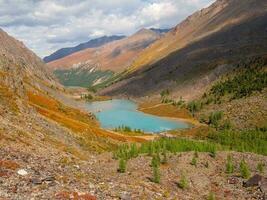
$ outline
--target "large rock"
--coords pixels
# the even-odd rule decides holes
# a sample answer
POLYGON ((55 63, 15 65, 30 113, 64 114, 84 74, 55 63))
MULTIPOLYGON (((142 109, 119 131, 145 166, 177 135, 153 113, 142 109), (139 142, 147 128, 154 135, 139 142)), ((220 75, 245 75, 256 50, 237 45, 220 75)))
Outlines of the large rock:
POLYGON ((259 186, 261 182, 263 179, 263 177, 257 174, 255 175, 249 179, 249 180, 244 183, 244 187, 250 187, 259 186))

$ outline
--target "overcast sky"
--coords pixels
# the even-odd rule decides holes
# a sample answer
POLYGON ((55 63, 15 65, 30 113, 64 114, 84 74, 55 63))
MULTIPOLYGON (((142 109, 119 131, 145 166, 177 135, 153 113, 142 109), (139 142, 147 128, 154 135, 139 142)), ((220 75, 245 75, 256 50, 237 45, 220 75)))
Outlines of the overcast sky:
POLYGON ((186 17, 196 11, 211 4, 215 0, 0 0, 0 27, 16 38, 24 42, 30 48, 41 57, 48 55, 58 49, 64 47, 72 46, 100 36, 117 34, 122 35, 129 35, 144 27, 148 28, 152 27, 157 28, 169 28, 174 26, 186 17))

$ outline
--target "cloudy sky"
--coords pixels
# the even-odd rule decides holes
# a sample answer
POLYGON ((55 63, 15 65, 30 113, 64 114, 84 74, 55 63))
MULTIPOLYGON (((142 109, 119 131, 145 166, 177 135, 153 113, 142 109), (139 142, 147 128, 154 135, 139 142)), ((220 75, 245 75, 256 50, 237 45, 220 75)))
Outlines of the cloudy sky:
POLYGON ((148 28, 152 27, 157 28, 168 28, 174 26, 186 17, 195 11, 211 4, 215 0, 0 0, 0 27, 16 38, 23 41, 26 45, 34 51, 41 57, 45 56, 60 48, 71 46, 81 43, 100 36, 117 34, 122 35, 129 35, 144 27, 148 28))

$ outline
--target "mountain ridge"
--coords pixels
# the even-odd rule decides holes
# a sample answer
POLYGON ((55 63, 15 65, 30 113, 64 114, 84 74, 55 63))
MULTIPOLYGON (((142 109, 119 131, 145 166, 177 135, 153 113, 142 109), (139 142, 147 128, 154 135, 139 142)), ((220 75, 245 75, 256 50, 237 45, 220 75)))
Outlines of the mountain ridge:
POLYGON ((99 55, 105 58, 113 57, 117 57, 120 54, 122 50, 133 50, 136 48, 144 48, 154 41, 159 38, 159 34, 156 33, 148 29, 143 28, 138 31, 132 35, 122 39, 123 40, 114 41, 103 46, 97 47, 99 48, 90 48, 80 51, 61 59, 48 63, 48 67, 54 69, 63 68, 67 67, 68 68, 72 67, 71 65, 85 62, 88 60, 93 63, 95 61, 91 61, 93 55, 95 56, 99 56, 99 55), (107 55, 101 55, 103 54, 99 52, 102 51, 107 55))
POLYGON ((157 28, 151 28, 149 29, 155 32, 163 34, 168 32, 173 29, 171 28, 163 28, 165 29, 157 28))
MULTIPOLYGON (((72 54, 76 52, 81 51, 88 48, 94 48, 99 47, 113 41, 119 40, 124 38, 128 36, 120 35, 113 35, 111 36, 103 36, 98 38, 92 39, 87 42, 84 42, 77 45, 73 47, 65 47, 57 50, 48 56, 45 56, 43 59, 44 62, 47 63, 54 61, 72 54)), ((171 29, 150 28, 145 30, 150 30, 159 34, 163 34, 169 32, 171 29)))
POLYGON ((200 10, 194 13, 188 17, 183 21, 176 26, 160 40, 155 43, 148 49, 133 63, 132 68, 139 67, 153 63, 164 57, 172 52, 181 48, 192 42, 200 39, 215 31, 219 31, 221 27, 225 27, 228 24, 232 24, 240 22, 245 19, 250 17, 254 13, 258 15, 263 12, 264 8, 266 9, 266 5, 263 1, 259 0, 245 0, 240 3, 239 1, 235 0, 219 0, 214 2, 211 6, 200 10), (251 6, 253 10, 247 12, 251 6), (243 13, 242 9, 245 9, 243 13), (154 53, 153 55, 152 50, 154 53))
POLYGON ((48 68, 49 68, 53 71, 63 84, 70 86, 87 86, 88 87, 92 84, 100 83, 112 77, 110 71, 113 73, 117 73, 122 71, 126 69, 137 55, 151 44, 162 36, 162 34, 157 33, 149 29, 141 29, 134 34, 122 39, 111 42, 99 47, 95 48, 89 48, 75 53, 60 59, 54 61, 47 64, 48 68), (88 79, 81 82, 80 79, 88 79), (85 74, 87 78, 83 78, 85 74))
POLYGON ((203 77, 204 83, 203 88, 216 79, 208 80, 208 73, 216 73, 216 68, 222 65, 228 66, 232 62, 237 61, 245 56, 260 55, 266 53, 266 32, 264 28, 266 25, 267 2, 263 2, 259 0, 247 0, 240 2, 233 0, 223 1, 217 1, 209 7, 201 10, 188 17, 163 37, 144 50, 128 69, 121 77, 113 81, 116 83, 101 91, 100 94, 111 95, 124 95, 136 98, 146 95, 158 96, 161 90, 171 88, 176 93, 176 97, 185 96, 189 98, 193 98, 192 94, 194 93, 194 87, 203 90, 192 83, 203 77), (193 92, 186 92, 182 88, 186 86, 191 85, 188 90, 193 92))
POLYGON ((98 47, 110 42, 122 39, 126 36, 121 36, 113 35, 111 36, 103 36, 98 38, 92 39, 87 42, 82 43, 77 45, 73 47, 68 47, 62 48, 56 51, 50 55, 43 58, 43 61, 47 63, 54 61, 72 54, 76 52, 81 51, 88 48, 93 48, 98 47))

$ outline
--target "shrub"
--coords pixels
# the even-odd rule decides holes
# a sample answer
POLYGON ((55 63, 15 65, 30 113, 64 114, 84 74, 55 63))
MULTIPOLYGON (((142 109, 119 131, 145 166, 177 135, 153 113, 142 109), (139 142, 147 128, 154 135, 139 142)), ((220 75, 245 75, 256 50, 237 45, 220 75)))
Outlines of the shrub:
POLYGON ((144 131, 140 129, 134 129, 134 132, 137 133, 144 133, 144 131))
POLYGON ((132 132, 132 131, 131 127, 123 125, 121 126, 120 126, 114 129, 114 131, 119 132, 132 132))
POLYGON ((202 107, 202 103, 198 101, 192 101, 188 103, 187 108, 191 113, 194 117, 195 115, 195 113, 199 111, 202 107))
POLYGON ((90 92, 96 93, 97 92, 96 88, 92 87, 88 87, 87 90, 90 92))
POLYGON ((163 151, 162 152, 163 158, 161 163, 164 164, 168 163, 167 162, 167 153, 166 146, 164 143, 163 147, 163 151))
POLYGON ((227 157, 226 169, 226 173, 228 174, 232 174, 234 171, 234 166, 232 161, 232 157, 233 156, 229 155, 227 157))
POLYGON ((257 170, 260 171, 258 172, 262 174, 264 171, 265 164, 261 162, 257 164, 257 170))
POLYGON ((208 97, 210 98, 207 98, 205 104, 208 105, 212 103, 213 101, 214 103, 214 99, 212 97, 208 97))
POLYGON ((159 167, 160 166, 157 165, 153 166, 153 182, 158 183, 160 183, 160 172, 159 167))
POLYGON ((212 192, 210 192, 207 198, 207 200, 215 200, 216 198, 214 193, 212 192))
POLYGON ((160 93, 160 94, 162 98, 169 95, 170 93, 168 89, 164 90, 160 93))
POLYGON ((213 158, 217 157, 216 156, 216 149, 214 148, 213 147, 210 151, 210 156, 213 158))
POLYGON ((209 117, 209 124, 217 128, 219 124, 219 122, 222 118, 223 116, 223 112, 219 111, 217 111, 212 113, 211 113, 209 117))
POLYGON ((153 156, 153 155, 155 151, 153 143, 149 143, 148 146, 147 152, 149 156, 153 156))
POLYGON ((90 94, 85 94, 81 96, 81 98, 89 101, 93 99, 93 96, 90 94))
POLYGON ((181 96, 178 102, 177 101, 177 106, 181 106, 185 104, 185 102, 181 96))
POLYGON ((224 122, 221 128, 223 129, 221 130, 230 130, 232 126, 231 122, 229 121, 231 120, 228 120, 224 121, 224 122))
POLYGON ((195 156, 191 159, 193 160, 189 163, 192 165, 195 166, 197 165, 197 160, 195 156))
POLYGON ((157 155, 153 155, 151 162, 151 166, 153 167, 161 165, 160 164, 160 159, 159 154, 155 154, 157 155))
POLYGON ((130 155, 128 155, 132 158, 136 158, 138 155, 139 154, 138 149, 136 144, 134 143, 135 144, 131 144, 129 152, 130 155))
POLYGON ((180 180, 178 183, 179 188, 184 189, 188 188, 188 181, 185 175, 183 173, 180 180))
POLYGON ((126 169, 126 160, 122 158, 119 160, 119 167, 118 171, 121 173, 125 173, 126 169))
POLYGON ((243 158, 240 164, 240 173, 241 175, 244 179, 248 179, 250 177, 251 173, 249 168, 247 164, 243 158))

